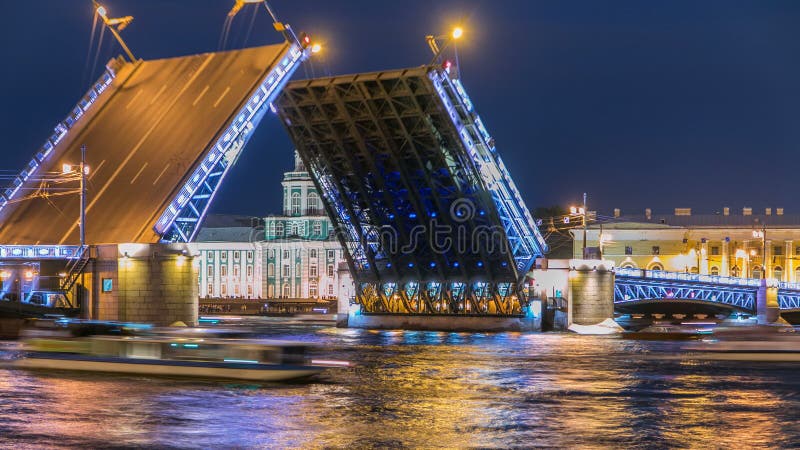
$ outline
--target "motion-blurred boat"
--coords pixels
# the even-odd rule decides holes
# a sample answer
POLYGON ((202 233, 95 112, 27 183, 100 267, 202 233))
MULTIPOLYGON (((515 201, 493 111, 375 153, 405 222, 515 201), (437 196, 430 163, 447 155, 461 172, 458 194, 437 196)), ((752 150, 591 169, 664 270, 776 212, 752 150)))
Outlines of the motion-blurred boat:
POLYGON ((792 327, 772 326, 762 326, 760 327, 742 327, 722 328, 714 331, 714 338, 688 345, 683 349, 693 352, 692 356, 698 359, 707 360, 756 361, 789 362, 800 362, 800 335, 792 327))
POLYGON ((699 339, 709 335, 713 332, 710 328, 693 325, 654 324, 638 331, 622 332, 622 337, 626 339, 647 340, 686 340, 699 339))
POLYGON ((54 321, 53 326, 43 322, 24 332, 23 356, 11 364, 17 368, 127 373, 132 374, 231 379, 258 381, 281 381, 309 377, 333 366, 347 366, 346 361, 313 361, 306 355, 310 344, 275 340, 256 339, 244 332, 236 330, 189 328, 153 328, 146 325, 90 321, 54 321))

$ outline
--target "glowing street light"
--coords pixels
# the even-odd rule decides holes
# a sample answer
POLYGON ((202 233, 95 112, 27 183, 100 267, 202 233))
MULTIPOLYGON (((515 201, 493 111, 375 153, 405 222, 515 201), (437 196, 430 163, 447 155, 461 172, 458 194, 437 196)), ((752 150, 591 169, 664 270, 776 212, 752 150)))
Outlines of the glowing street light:
POLYGON ((320 44, 316 43, 314 43, 311 47, 312 54, 313 53, 318 53, 322 50, 322 46, 320 44))
POLYGON ((463 34, 463 29, 460 27, 455 27, 452 33, 452 38, 455 39, 459 39, 463 34))
POLYGON ((462 37, 464 33, 463 28, 459 26, 453 29, 449 35, 440 35, 436 36, 430 35, 426 36, 426 40, 431 50, 435 54, 429 65, 433 65, 438 59, 442 52, 454 41, 462 37), (437 39, 443 39, 447 38, 447 40, 440 49, 437 39))

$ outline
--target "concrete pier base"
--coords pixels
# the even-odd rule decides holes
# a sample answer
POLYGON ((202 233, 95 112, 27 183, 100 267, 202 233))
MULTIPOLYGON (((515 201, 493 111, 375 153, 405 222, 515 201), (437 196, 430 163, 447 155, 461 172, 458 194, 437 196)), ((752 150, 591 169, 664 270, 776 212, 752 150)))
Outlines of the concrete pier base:
POLYGON ((186 244, 122 244, 98 246, 94 264, 85 275, 84 285, 91 291, 92 319, 150 323, 161 326, 179 322, 192 326, 197 324, 198 312, 198 271, 186 244))
POLYGON ((507 331, 539 331, 541 327, 541 317, 502 317, 480 316, 424 316, 402 315, 380 315, 376 314, 364 315, 356 313, 350 313, 347 318, 347 327, 353 328, 376 329, 394 329, 440 331, 488 331, 492 332, 507 331))
POLYGON ((613 270, 613 263, 609 264, 605 261, 582 260, 573 262, 569 275, 569 286, 570 324, 587 325, 593 325, 614 317, 614 286, 615 276, 613 270))
POLYGON ((762 278, 760 286, 757 292, 756 301, 756 306, 757 324, 772 324, 778 322, 780 318, 780 312, 778 300, 778 288, 774 286, 767 286, 767 280, 762 278))

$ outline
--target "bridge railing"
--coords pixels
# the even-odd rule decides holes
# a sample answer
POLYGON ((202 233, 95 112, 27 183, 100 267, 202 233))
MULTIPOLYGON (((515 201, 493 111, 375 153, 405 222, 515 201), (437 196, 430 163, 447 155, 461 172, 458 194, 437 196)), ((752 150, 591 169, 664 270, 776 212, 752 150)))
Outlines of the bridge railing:
POLYGON ((27 180, 38 170, 40 166, 78 121, 89 109, 101 94, 108 88, 115 76, 114 68, 110 66, 92 86, 71 111, 64 121, 58 123, 54 128, 54 133, 43 145, 20 173, 0 195, 0 212, 10 202, 11 202, 27 180))
MULTIPOLYGON (((762 280, 757 279, 711 275, 664 271, 658 270, 649 270, 633 268, 616 268, 615 272, 617 276, 622 276, 661 280, 683 281, 692 282, 729 285, 736 286, 759 287, 762 280)), ((794 289, 800 289, 799 287, 794 289)))

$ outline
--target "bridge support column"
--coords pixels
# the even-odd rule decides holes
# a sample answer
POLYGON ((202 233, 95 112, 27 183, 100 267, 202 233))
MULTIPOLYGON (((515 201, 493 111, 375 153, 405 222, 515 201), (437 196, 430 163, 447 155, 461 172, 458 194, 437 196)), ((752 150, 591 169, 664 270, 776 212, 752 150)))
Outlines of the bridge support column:
POLYGON ((767 280, 762 278, 761 280, 761 284, 758 290, 756 300, 756 311, 758 324, 771 324, 777 322, 779 318, 779 307, 777 295, 778 291, 778 287, 772 287, 767 285, 767 280))
POLYGON ((614 286, 615 276, 613 270, 613 262, 598 260, 573 260, 570 265, 569 280, 569 324, 588 325, 593 325, 614 317, 614 286))

